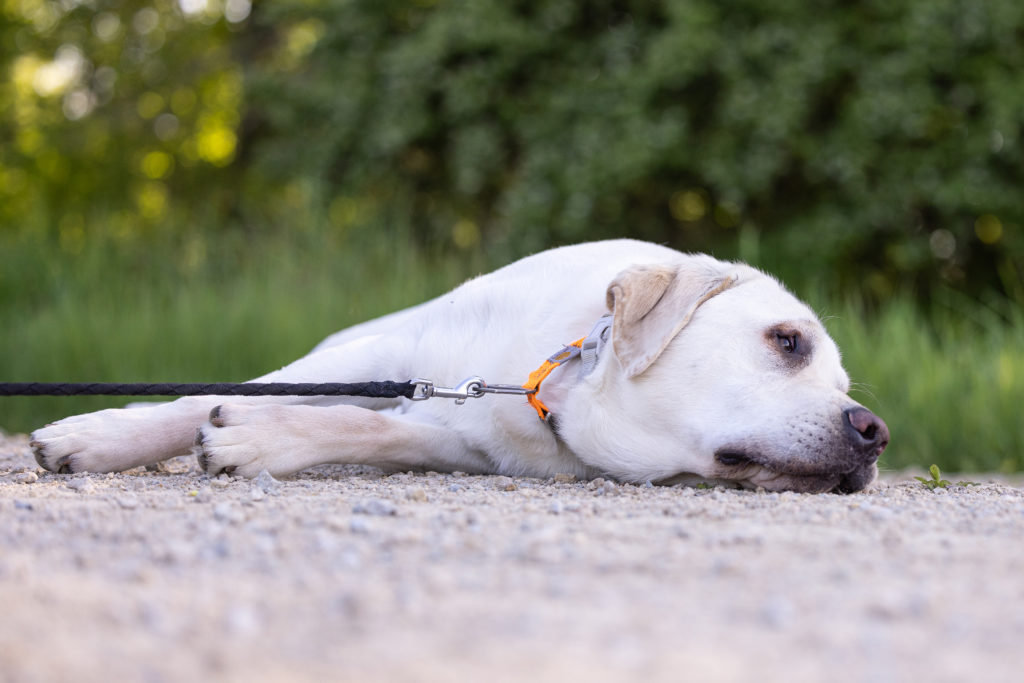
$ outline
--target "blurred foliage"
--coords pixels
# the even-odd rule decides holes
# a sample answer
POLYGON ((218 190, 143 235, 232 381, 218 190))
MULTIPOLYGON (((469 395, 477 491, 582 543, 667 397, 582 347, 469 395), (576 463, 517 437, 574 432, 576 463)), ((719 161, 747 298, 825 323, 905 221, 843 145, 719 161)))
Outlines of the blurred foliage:
POLYGON ((624 234, 753 261, 800 285, 823 281, 881 299, 908 286, 926 294, 945 284, 974 293, 997 291, 1024 303, 1024 205, 1017 198, 1024 176, 1024 5, 1017 0, 780 0, 771 4, 749 0, 282 0, 250 6, 249 0, 3 0, 0 40, 0 231, 44 225, 71 254, 96 232, 127 229, 124 240, 145 238, 146 230, 195 230, 197 225, 302 228, 315 221, 342 235, 384 223, 427 244, 513 256, 555 244, 624 234))
POLYGON ((927 289, 941 282, 977 290, 992 287, 1021 298, 1024 208, 1017 196, 1022 183, 1024 102, 1024 6, 1017 0, 887 0, 883 2, 710 0, 647 1, 569 0, 424 2, 275 3, 256 19, 282 37, 281 51, 296 43, 310 53, 294 60, 286 75, 266 66, 282 60, 272 55, 248 69, 251 102, 261 127, 255 162, 278 183, 302 177, 342 218, 381 203, 422 235, 464 246, 480 241, 520 253, 556 243, 625 234, 759 262, 794 279, 821 272, 882 298, 907 283, 927 289))
POLYGON ((140 231, 164 218, 170 201, 191 200, 200 207, 228 191, 231 175, 223 171, 235 158, 243 90, 242 71, 231 51, 231 23, 205 9, 185 15, 174 2, 48 2, 44 0, 9 0, 3 4, 4 21, 0 26, 0 57, 8 77, 0 81, 0 130, 4 143, 0 151, 0 222, 16 226, 31 223, 27 217, 42 217, 71 252, 82 246, 88 216, 130 211, 140 231))

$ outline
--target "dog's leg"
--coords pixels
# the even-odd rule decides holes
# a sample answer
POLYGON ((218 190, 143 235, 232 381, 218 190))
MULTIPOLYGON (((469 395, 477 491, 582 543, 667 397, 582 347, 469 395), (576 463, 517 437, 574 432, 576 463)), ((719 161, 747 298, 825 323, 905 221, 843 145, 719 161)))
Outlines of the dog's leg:
MULTIPOLYGON (((224 402, 226 397, 207 396, 182 398, 165 404, 127 409, 110 409, 69 417, 35 431, 32 435, 32 446, 38 463, 47 470, 63 472, 112 472, 155 463, 171 457, 188 454, 194 445, 195 429, 206 421, 211 409, 224 402)), ((408 372, 398 360, 403 357, 404 343, 402 338, 367 337, 311 354, 255 381, 282 382, 355 382, 373 379, 408 379, 408 372)), ((398 401, 391 399, 342 399, 335 397, 237 397, 230 400, 236 404, 338 403, 342 401, 374 409, 390 406, 398 401)))
POLYGON ((456 432, 445 427, 349 405, 325 406, 290 405, 250 405, 226 404, 212 410, 209 422, 197 432, 196 444, 201 447, 200 464, 211 475, 226 472, 245 477, 254 477, 263 469, 276 476, 287 475, 315 465, 330 463, 375 465, 388 469, 430 469, 441 471, 487 472, 494 468, 483 454, 468 447, 456 432))
POLYGON ((126 409, 109 409, 65 418, 33 432, 31 443, 37 462, 46 469, 57 472, 112 472, 155 463, 171 457, 188 454, 193 445, 195 428, 203 422, 210 409, 222 401, 224 397, 186 397, 164 404, 126 409))

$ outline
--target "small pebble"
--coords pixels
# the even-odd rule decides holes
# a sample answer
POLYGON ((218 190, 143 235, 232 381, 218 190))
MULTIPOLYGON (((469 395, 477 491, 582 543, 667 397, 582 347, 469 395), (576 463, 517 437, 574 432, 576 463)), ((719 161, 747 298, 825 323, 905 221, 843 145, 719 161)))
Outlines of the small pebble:
POLYGON ((236 524, 244 521, 244 515, 239 509, 227 502, 223 502, 216 505, 213 510, 213 515, 215 519, 226 522, 236 524))
POLYGON ((417 502, 428 502, 428 497, 426 491, 422 488, 417 488, 406 491, 406 499, 417 502))
POLYGON ((865 503, 860 506, 860 509, 876 520, 882 520, 890 518, 893 516, 893 511, 886 507, 868 504, 869 503, 865 503))
POLYGON ((364 534, 362 533, 369 533, 370 527, 369 521, 362 517, 353 517, 349 523, 350 532, 364 534))
POLYGON ((492 479, 496 489, 504 491, 513 491, 518 488, 513 479, 506 476, 499 476, 492 479))
POLYGON ((796 611, 793 605, 789 600, 779 597, 769 599, 761 605, 760 616, 765 625, 776 629, 785 627, 793 621, 796 611))
POLYGON ((358 514, 374 516, 393 516, 397 514, 397 509, 393 502, 377 498, 373 498, 356 503, 353 507, 353 513, 358 514))
POLYGON ((577 481, 576 475, 569 473, 559 473, 554 475, 553 479, 554 483, 573 483, 577 481))
POLYGON ((35 472, 20 472, 9 477, 9 481, 19 484, 30 484, 34 483, 39 479, 35 472))
POLYGON ((124 509, 134 509, 138 507, 139 503, 138 497, 132 493, 128 493, 117 497, 116 501, 119 506, 124 509))
POLYGON ((273 477, 266 469, 262 469, 252 482, 252 486, 257 487, 267 494, 272 495, 278 495, 282 486, 280 482, 273 477))
POLYGON ((32 511, 34 509, 32 504, 27 502, 15 499, 13 502, 15 509, 22 510, 32 511))
POLYGON ((246 605, 234 605, 227 612, 225 616, 225 630, 229 633, 236 635, 251 636, 257 634, 263 630, 263 623, 258 614, 250 607, 246 605))
POLYGON ((323 519, 324 526, 333 531, 344 531, 347 527, 350 528, 348 519, 338 515, 329 515, 323 519))
POLYGON ((66 484, 67 488, 83 493, 88 493, 95 487, 90 479, 83 477, 77 477, 69 480, 66 484))

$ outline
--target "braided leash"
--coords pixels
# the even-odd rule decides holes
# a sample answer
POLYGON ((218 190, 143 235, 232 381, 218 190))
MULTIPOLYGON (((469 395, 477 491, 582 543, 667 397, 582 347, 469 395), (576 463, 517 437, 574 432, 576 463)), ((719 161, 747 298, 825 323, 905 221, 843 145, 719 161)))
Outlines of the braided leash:
POLYGON ((239 396, 357 396, 375 398, 413 398, 418 384, 410 382, 378 381, 358 383, 36 383, 0 383, 0 396, 70 396, 93 395, 128 396, 187 396, 210 395, 239 396))
POLYGON ((537 397, 541 382, 557 367, 577 357, 582 357, 581 378, 593 370, 600 350, 606 340, 612 324, 611 314, 607 314, 597 321, 590 334, 564 347, 532 373, 525 385, 489 384, 478 376, 468 377, 454 387, 439 386, 430 380, 418 378, 405 382, 386 381, 350 383, 76 383, 0 382, 0 396, 76 396, 89 395, 134 396, 351 396, 374 398, 404 398, 416 401, 432 398, 449 398, 461 405, 469 398, 479 398, 488 394, 525 396, 543 422, 549 411, 537 397))
POLYGON ((479 376, 471 376, 452 388, 435 385, 431 380, 415 379, 407 382, 383 381, 352 383, 77 383, 0 383, 0 396, 72 396, 95 395, 124 396, 196 396, 205 395, 228 396, 354 396, 372 398, 406 398, 412 400, 423 400, 434 397, 455 399, 456 404, 463 404, 467 398, 478 398, 487 394, 532 395, 537 389, 514 385, 488 384, 479 376))

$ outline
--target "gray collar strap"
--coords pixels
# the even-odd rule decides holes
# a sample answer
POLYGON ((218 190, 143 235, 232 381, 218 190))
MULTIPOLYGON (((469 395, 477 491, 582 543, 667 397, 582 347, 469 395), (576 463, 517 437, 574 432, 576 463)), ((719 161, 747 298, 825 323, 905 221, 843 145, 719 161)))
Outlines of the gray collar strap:
POLYGON ((580 348, 580 354, 581 364, 578 377, 581 380, 593 371, 606 344, 610 337, 612 321, 612 314, 608 313, 601 317, 596 323, 589 334, 584 340, 580 348))

